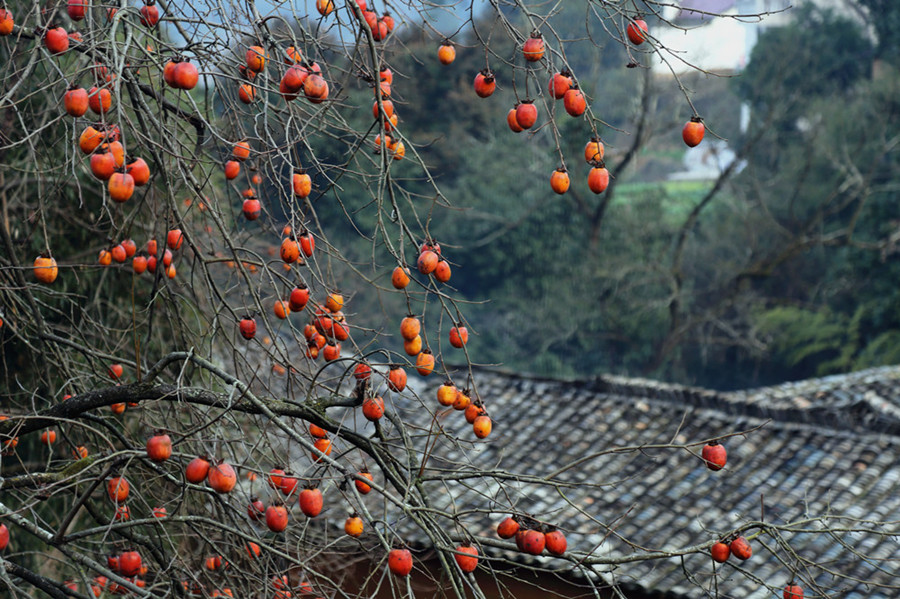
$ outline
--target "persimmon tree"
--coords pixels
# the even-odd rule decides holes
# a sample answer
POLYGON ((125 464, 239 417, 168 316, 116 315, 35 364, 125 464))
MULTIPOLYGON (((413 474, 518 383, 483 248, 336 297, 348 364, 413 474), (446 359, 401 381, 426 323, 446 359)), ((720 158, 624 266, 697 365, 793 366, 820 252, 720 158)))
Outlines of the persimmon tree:
MULTIPOLYGON (((483 596, 470 574, 476 567, 466 516, 431 507, 448 481, 426 482, 437 441, 463 448, 491 441, 492 400, 479 394, 464 308, 453 290, 453 239, 434 240, 431 224, 455 204, 440 188, 440 164, 428 163, 420 149, 453 140, 423 140, 403 126, 404 89, 416 86, 416 71, 392 73, 393 60, 405 52, 402 30, 418 28, 434 39, 434 55, 414 57, 453 72, 452 49, 484 56, 482 71, 462 74, 466 92, 489 98, 498 86, 516 90, 519 105, 485 108, 523 136, 540 135, 560 167, 533 177, 552 201, 574 184, 601 195, 609 181, 603 162, 602 114, 595 112, 566 61, 566 39, 555 33, 540 5, 489 3, 477 17, 475 6, 453 7, 463 17, 439 32, 423 15, 428 3, 401 2, 391 14, 369 3, 321 0, 272 6, 232 3, 158 3, 102 5, 74 0, 60 4, 8 3, 0 16, 0 49, 5 63, 0 154, 0 289, 3 409, 0 532, 8 535, 0 579, 11 596, 132 593, 137 596, 350 596, 369 592, 408 593, 404 578, 416 564, 405 545, 428 546, 440 572, 428 572, 448 594, 483 596), (560 119, 579 119, 586 151, 570 157, 561 150, 560 119), (462 411, 473 428, 457 438, 442 428, 438 415, 462 411), (367 241, 367 253, 349 251, 330 241, 338 230, 350 230, 367 241), (347 565, 356 558, 373 568, 361 583, 348 584, 347 565), (385 563, 399 578, 383 578, 385 563)), ((653 35, 659 5, 648 1, 640 6, 584 2, 587 25, 626 51, 630 66, 644 68, 661 50, 653 35)), ((567 548, 548 522, 522 517, 522 551, 551 554, 577 568, 604 563, 590 548, 567 548)), ((500 473, 462 463, 455 477, 529 481, 529 473, 500 473)), ((672 448, 699 452, 705 439, 672 448)), ((497 541, 494 549, 513 549, 512 541, 497 541)), ((712 542, 684 549, 708 552, 712 542)))

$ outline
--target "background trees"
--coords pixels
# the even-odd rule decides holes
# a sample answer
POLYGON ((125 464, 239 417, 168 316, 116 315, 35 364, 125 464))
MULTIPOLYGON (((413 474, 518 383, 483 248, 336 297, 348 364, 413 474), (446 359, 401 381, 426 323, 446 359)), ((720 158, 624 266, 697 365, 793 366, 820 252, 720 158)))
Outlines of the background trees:
MULTIPOLYGON (((806 104, 743 90, 755 120, 745 134, 723 116, 719 133, 737 137, 746 169, 731 167, 714 187, 649 185, 638 172, 665 173, 681 154, 678 130, 693 113, 648 74, 655 40, 627 44, 627 24, 655 9, 569 2, 552 10, 533 4, 471 6, 468 20, 423 26, 418 2, 392 6, 393 29, 383 6, 323 1, 274 7, 200 4, 90 5, 73 0, 65 4, 6 6, 15 22, 0 43, 5 68, 0 135, 0 282, 4 466, 0 515, 12 537, 3 582, 12 593, 71 594, 63 580, 75 579, 77 590, 144 595, 294 593, 347 596, 351 572, 333 567, 365 554, 369 579, 400 595, 406 582, 373 574, 410 538, 435 549, 441 585, 457 596, 482 593, 453 560, 454 549, 473 536, 462 514, 431 510, 431 496, 446 487, 422 483, 438 442, 464 452, 489 434, 491 399, 480 394, 471 363, 496 361, 550 372, 651 371, 677 377, 720 369, 723 364, 748 364, 769 347, 801 366, 817 354, 783 342, 779 318, 809 325, 827 359, 845 340, 831 322, 852 322, 858 343, 835 363, 856 364, 889 344, 871 310, 851 317, 852 293, 826 295, 833 305, 779 307, 760 282, 791 281, 794 302, 811 288, 804 278, 826 260, 782 275, 782 266, 801 253, 838 246, 847 252, 846 269, 891 252, 892 76, 866 83, 862 67, 821 51, 810 56, 847 74, 847 86, 803 89, 806 104), (584 118, 573 118, 546 92, 548 78, 567 67, 592 102, 584 118), (613 178, 604 195, 587 191, 583 144, 602 133, 613 178), (362 546, 340 534, 341 522, 316 520, 317 495, 307 486, 326 490, 326 499, 358 514, 367 535, 362 546), (769 205, 769 194, 788 195, 792 178, 759 176, 761 146, 783 148, 768 167, 794 162, 807 167, 791 204, 769 205), (532 98, 539 112, 536 130, 515 137, 504 120, 507 109, 532 98), (484 101, 471 91, 474 74, 490 66, 498 77, 499 91, 484 101), (442 429, 442 419, 470 403, 471 430, 456 436, 442 429), (438 409, 430 388, 401 380, 429 375, 450 380, 438 409), (548 47, 542 61, 526 62, 520 48, 538 30, 548 47), (573 186, 562 198, 551 193, 548 178, 559 166, 567 167, 573 186), (837 111, 836 94, 871 130, 821 116, 837 111), (451 36, 458 58, 444 67, 434 57, 444 35, 451 36), (421 255, 443 262, 444 275, 422 272, 421 255), (809 131, 824 137, 821 155, 804 150, 809 131), (735 355, 711 359, 698 348, 738 347, 735 355), (406 315, 420 319, 422 331, 397 335, 406 315), (409 267, 412 281, 406 287, 390 282, 395 271, 409 267), (89 108, 63 104, 68 91, 89 98, 89 108), (847 168, 825 178, 840 147, 847 168), (148 453, 145 444, 152 435, 164 454, 148 453), (463 326, 477 343, 460 343, 463 326)), ((711 82, 709 95, 690 98, 710 121, 728 113, 721 82, 711 82)), ((814 22, 829 34, 844 33, 863 59, 871 47, 860 34, 825 15, 814 22)), ((460 459, 450 481, 498 476, 460 459)))

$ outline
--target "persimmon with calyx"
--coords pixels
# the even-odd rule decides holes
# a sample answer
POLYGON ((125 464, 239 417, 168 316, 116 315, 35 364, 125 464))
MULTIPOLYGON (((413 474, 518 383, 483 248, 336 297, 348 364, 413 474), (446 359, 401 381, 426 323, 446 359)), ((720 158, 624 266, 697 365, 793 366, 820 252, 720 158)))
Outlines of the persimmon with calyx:
POLYGON ((322 103, 327 99, 329 92, 328 84, 324 78, 317 73, 312 73, 303 81, 303 88, 304 94, 309 101, 313 103, 322 103))
POLYGON ((404 369, 397 365, 391 365, 389 369, 388 378, 388 387, 395 392, 400 392, 404 390, 407 383, 407 375, 404 369))
POLYGON ((210 469, 210 463, 204 456, 198 456, 189 462, 185 470, 185 478, 191 483, 198 484, 206 480, 210 469))
POLYGON ((476 437, 480 439, 483 439, 489 436, 492 430, 492 420, 488 415, 484 414, 474 419, 473 426, 473 431, 476 437))
MULTIPOLYGON (((320 452, 326 456, 330 455, 332 451, 332 444, 331 440, 324 438, 318 438, 314 443, 315 448, 320 452)), ((314 461, 318 463, 324 459, 317 452, 312 452, 312 457, 314 461)))
POLYGON ((467 423, 474 424, 475 420, 480 416, 486 414, 483 402, 477 397, 475 400, 469 403, 464 412, 467 423))
POLYGON ((303 283, 292 290, 289 297, 289 306, 292 312, 298 312, 303 310, 309 301, 310 296, 310 292, 307 286, 303 283))
POLYGON ((56 432, 51 429, 42 432, 40 438, 41 443, 48 446, 52 446, 56 440, 56 432))
POLYGON ((434 371, 435 365, 435 358, 430 349, 426 348, 419 353, 416 359, 416 369, 419 374, 423 376, 428 376, 434 371))
POLYGON ((207 481, 210 487, 218 493, 222 494, 230 492, 236 484, 237 480, 236 474, 232 466, 225 462, 220 462, 210 466, 207 476, 207 481))
POLYGON ((364 531, 364 524, 362 519, 355 512, 349 516, 345 522, 344 527, 345 533, 350 536, 356 538, 360 537, 364 531))
POLYGON ((434 278, 438 281, 443 283, 447 283, 450 279, 452 275, 452 270, 449 264, 446 260, 440 259, 433 273, 434 278))
POLYGON ((61 27, 55 27, 46 29, 43 38, 45 47, 52 54, 61 54, 65 52, 69 49, 70 42, 67 31, 61 27))
POLYGON ((245 54, 245 62, 248 69, 255 72, 261 72, 265 67, 268 58, 268 54, 262 46, 254 45, 249 47, 245 54))
POLYGON ((304 169, 300 169, 294 173, 292 177, 292 187, 295 195, 300 198, 305 198, 310 195, 312 183, 310 175, 306 173, 304 169))
POLYGON ((137 247, 135 243, 132 239, 124 239, 120 245, 125 249, 127 258, 134 256, 137 250, 137 247))
POLYGON ((258 521, 264 518, 265 516, 266 507, 260 499, 255 496, 251 496, 250 501, 247 507, 247 512, 248 516, 251 520, 258 521))
POLYGON ((590 171, 588 177, 588 186, 591 191, 596 194, 600 194, 608 188, 609 182, 609 173, 602 162, 598 162, 590 171))
POLYGON ((88 92, 83 88, 73 85, 64 95, 64 107, 68 115, 75 117, 80 117, 87 113, 89 106, 89 99, 88 92))
POLYGON ((115 503, 122 503, 128 498, 130 490, 130 485, 125 478, 117 475, 115 475, 107 481, 107 489, 108 497, 115 503))
POLYGON ((729 545, 731 552, 735 557, 743 561, 749 559, 752 555, 752 549, 748 541, 743 536, 738 536, 729 545))
MULTIPOLYGON (((371 491, 372 487, 368 484, 358 479, 354 479, 355 486, 357 490, 360 494, 367 494, 371 491)), ((367 479, 370 481, 374 481, 374 477, 368 469, 364 468, 359 473, 358 471, 357 476, 367 479)))
POLYGON ((133 262, 133 271, 139 275, 144 273, 148 269, 149 263, 149 258, 143 255, 139 255, 134 257, 133 262))
POLYGON ((177 228, 175 229, 171 229, 167 234, 167 245, 170 249, 175 250, 179 250, 184 240, 184 236, 182 230, 177 228))
POLYGON ((391 33, 395 27, 395 21, 393 17, 389 13, 385 12, 381 17, 381 21, 386 25, 388 33, 391 33))
POLYGON ((449 334, 449 341, 452 346, 456 348, 462 348, 468 342, 468 333, 467 328, 458 323, 457 325, 451 328, 449 334))
MULTIPOLYGON (((392 101, 386 98, 382 98, 381 104, 385 118, 390 119, 394 114, 394 106, 392 101)), ((377 101, 373 103, 373 118, 378 119, 380 114, 378 102, 377 101)))
POLYGON ((256 89, 254 85, 248 82, 245 82, 240 85, 238 89, 238 97, 241 102, 245 104, 252 104, 256 98, 256 89))
POLYGON ((99 88, 95 86, 91 88, 88 94, 88 103, 91 110, 98 115, 106 114, 111 109, 112 101, 112 95, 109 89, 105 88, 99 88))
POLYGON ((243 161, 249 158, 251 149, 248 141, 244 140, 236 143, 233 147, 232 154, 235 160, 239 161, 243 161))
POLYGON ((382 398, 378 396, 370 396, 365 398, 362 404, 362 411, 365 418, 370 421, 374 422, 383 417, 385 411, 384 402, 382 398))
POLYGON ((226 179, 231 180, 236 179, 240 172, 240 163, 235 160, 230 160, 225 163, 224 170, 225 175, 226 179))
POLYGON ((145 0, 145 5, 140 10, 140 20, 141 24, 147 27, 153 27, 159 22, 159 10, 155 5, 154 0, 145 0))
POLYGON ((648 27, 647 23, 643 19, 637 18, 628 24, 626 31, 627 36, 634 45, 640 45, 647 39, 648 27))
POLYGON ((149 438, 146 445, 146 452, 149 459, 155 462, 164 462, 170 458, 172 451, 172 441, 169 435, 164 433, 159 433, 149 438))
POLYGON ((111 265, 112 260, 112 256, 109 250, 104 249, 99 252, 98 259, 98 264, 105 266, 111 265))
POLYGON ((605 147, 599 137, 595 136, 585 145, 584 152, 585 161, 589 164, 603 160, 605 152, 605 147))
POLYGON ((334 0, 316 0, 316 8, 320 15, 325 16, 329 15, 334 9, 334 0))
POLYGON ((693 116, 689 122, 684 125, 682 132, 683 142, 689 147, 695 147, 700 144, 703 139, 705 132, 705 126, 702 120, 699 116, 693 116))
POLYGON ((295 262, 299 259, 301 250, 299 242, 291 235, 283 240, 280 247, 280 256, 283 262, 287 264, 291 264, 295 262))
POLYGON ((149 181, 151 173, 147 162, 141 158, 137 158, 127 164, 126 171, 129 175, 131 175, 134 182, 134 185, 139 187, 146 185, 149 181))
POLYGON ((786 585, 783 591, 783 599, 804 599, 804 592, 801 586, 792 581, 787 585, 786 585))
POLYGON ((573 84, 574 86, 566 92, 563 98, 565 111, 571 116, 576 117, 583 115, 586 110, 587 104, 583 93, 577 86, 577 84, 573 84))
POLYGON ((555 170, 551 176, 550 181, 551 187, 555 193, 562 195, 568 191, 570 184, 570 179, 565 167, 560 167, 555 170))
POLYGON ((477 95, 482 98, 486 98, 493 94, 496 88, 496 81, 492 71, 487 68, 477 74, 474 80, 474 88, 477 95))
POLYGON ((522 541, 522 550, 527 553, 534 555, 540 555, 544 550, 546 542, 544 533, 538 530, 532 530, 534 529, 525 531, 522 541))
POLYGON ((268 506, 265 513, 265 522, 270 531, 278 533, 283 531, 287 528, 288 522, 288 512, 285 506, 280 504, 268 506))
POLYGON ((115 173, 115 157, 110 151, 101 151, 92 155, 90 161, 90 166, 92 174, 98 179, 104 181, 109 181, 115 173))
POLYGON ((240 322, 239 326, 240 332, 243 337, 248 340, 253 339, 256 333, 257 327, 256 320, 249 316, 245 316, 240 322))
POLYGON ((544 41, 540 32, 535 30, 525 42, 523 46, 523 54, 525 59, 530 62, 536 62, 543 58, 545 51, 545 46, 544 41))
POLYGON ((87 0, 68 0, 67 5, 67 13, 73 21, 79 21, 84 19, 86 15, 86 12, 89 6, 87 0))
POLYGON ((298 502, 301 510, 308 518, 313 518, 319 515, 323 508, 324 501, 321 491, 317 488, 306 488, 300 493, 298 502))
POLYGON ((57 261, 46 252, 41 253, 33 262, 33 270, 35 278, 40 282, 47 284, 53 283, 56 279, 58 275, 57 261))
POLYGON ((462 411, 467 409, 471 402, 470 392, 469 388, 464 390, 458 390, 457 395, 452 405, 455 410, 462 411))
POLYGON ((341 354, 341 348, 340 343, 328 342, 322 350, 322 354, 326 362, 330 362, 339 359, 341 354))
POLYGON ((412 569, 413 565, 412 557, 410 551, 407 549, 394 549, 389 552, 388 561, 388 565, 390 570, 394 575, 402 577, 408 576, 412 569))
POLYGON ((727 453, 724 447, 716 441, 713 441, 704 446, 701 452, 701 457, 704 461, 709 469, 715 471, 721 470, 727 464, 727 453))
POLYGON ((549 90, 551 94, 556 100, 563 99, 566 93, 572 86, 574 82, 573 81, 571 72, 565 69, 552 75, 549 82, 549 90))
POLYGON ((188 61, 181 61, 176 64, 172 73, 173 88, 188 90, 194 89, 199 81, 199 71, 195 65, 188 61))
POLYGON ((398 265, 393 271, 391 280, 394 288, 399 289, 404 289, 410 283, 409 270, 398 265))
POLYGON ((113 157, 115 166, 117 169, 122 168, 125 164, 125 152, 123 144, 117 140, 111 140, 106 146, 107 150, 113 157))
POLYGON ((288 302, 284 300, 276 300, 273 306, 273 310, 275 315, 280 319, 286 319, 290 315, 291 311, 290 307, 288 302))
POLYGON ((726 543, 722 541, 716 541, 709 549, 709 553, 716 562, 723 564, 728 561, 728 559, 731 555, 731 547, 726 543))
POLYGON ((518 519, 514 516, 509 516, 497 525, 497 533, 500 538, 505 539, 513 538, 520 529, 520 525, 518 519))
POLYGON ((457 396, 458 390, 451 380, 447 380, 437 389, 437 398, 440 405, 447 407, 452 406, 457 396))
POLYGON ((301 250, 306 257, 310 257, 313 255, 315 248, 315 239, 312 234, 308 231, 303 231, 299 237, 298 240, 300 244, 301 250))
POLYGON ((421 252, 417 260, 417 267, 420 273, 425 274, 431 274, 437 267, 439 260, 438 254, 431 250, 426 250, 421 252))
POLYGON ((284 478, 285 472, 281 467, 275 467, 270 470, 267 477, 267 481, 269 486, 274 489, 280 489, 284 478))
POLYGON ((79 138, 79 146, 84 154, 90 154, 95 151, 97 147, 99 147, 106 137, 104 133, 89 125, 82 132, 79 138))
POLYGON ((420 334, 421 330, 421 322, 414 314, 410 314, 402 319, 400 326, 400 333, 403 339, 408 340, 412 340, 420 334))
POLYGON ((329 311, 333 313, 337 313, 343 308, 344 304, 344 298, 339 292, 335 291, 328 294, 326 298, 325 304, 325 308, 329 311))
POLYGON ((359 381, 367 380, 371 377, 372 371, 371 367, 367 364, 363 362, 359 362, 354 369, 354 378, 359 381))
POLYGON ((117 363, 109 366, 108 370, 108 374, 111 378, 115 379, 119 379, 123 375, 124 369, 122 365, 117 363))
POLYGON ((518 125, 524 130, 530 129, 536 123, 537 117, 537 107, 534 105, 533 100, 525 100, 517 106, 515 115, 518 125))
POLYGON ((252 221, 257 220, 261 214, 261 203, 255 196, 251 196, 243 201, 242 208, 242 212, 247 220, 252 221))
POLYGON ((560 556, 564 554, 567 548, 567 541, 565 535, 559 530, 555 528, 551 528, 550 530, 544 533, 545 541, 545 549, 550 553, 557 556, 560 556))
POLYGON ((405 144, 401 141, 397 141, 394 146, 390 148, 392 153, 392 159, 397 160, 401 160, 405 155, 405 144))
POLYGON ((11 34, 14 28, 14 20, 12 12, 5 8, 0 8, 0 36, 6 36, 11 34))
POLYGON ((140 555, 137 551, 131 549, 123 552, 119 557, 119 572, 123 575, 129 577, 135 576, 140 572, 142 565, 142 559, 140 555))
POLYGON ((280 479, 280 491, 286 496, 292 495, 296 490, 299 484, 299 480, 291 474, 287 472, 280 479))
POLYGON ((464 573, 471 573, 477 568, 478 560, 478 552, 476 548, 470 544, 466 543, 457 547, 454 556, 455 561, 464 573))
POLYGON ((120 245, 116 245, 109 250, 112 260, 118 263, 124 263, 127 258, 127 254, 125 248, 120 245))
POLYGON ((448 65, 454 62, 456 57, 456 51, 452 43, 447 40, 445 40, 439 48, 438 51, 438 56, 439 62, 443 65, 448 65))

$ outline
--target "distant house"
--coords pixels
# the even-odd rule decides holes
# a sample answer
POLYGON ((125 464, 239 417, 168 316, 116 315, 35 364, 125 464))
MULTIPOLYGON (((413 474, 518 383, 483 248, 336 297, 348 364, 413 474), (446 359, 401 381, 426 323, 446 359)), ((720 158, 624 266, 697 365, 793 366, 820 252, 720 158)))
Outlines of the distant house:
MULTIPOLYGON (((790 0, 683 0, 665 7, 662 13, 663 18, 673 24, 654 32, 660 52, 653 65, 654 72, 659 75, 683 74, 697 69, 719 74, 732 74, 740 71, 747 65, 751 53, 761 31, 768 27, 784 25, 791 17, 791 8, 798 3, 790 0)), ((817 0, 818 5, 838 5, 841 0, 817 0)))
MULTIPOLYGON (((447 475, 464 463, 475 462, 491 469, 531 473, 532 480, 487 479, 449 486, 434 508, 459 512, 484 552, 495 559, 492 567, 502 570, 519 563, 526 567, 500 577, 513 586, 530 580, 541 592, 523 590, 507 596, 575 596, 575 589, 608 597, 610 584, 625 592, 624 597, 707 597, 757 599, 776 597, 793 576, 806 588, 806 596, 851 599, 897 597, 900 563, 900 367, 889 367, 747 391, 724 393, 641 380, 615 377, 567 381, 475 370, 479 391, 496 422, 490 442, 439 447, 429 467, 444 467, 447 475), (572 576, 573 562, 525 556, 498 539, 493 526, 509 513, 511 509, 558 525, 567 534, 577 576, 572 576), (649 552, 678 550, 718 540, 745 523, 761 520, 782 529, 752 540, 753 556, 744 563, 733 559, 715 567, 706 550, 646 561, 628 561, 649 552), (709 471, 696 453, 660 446, 696 442, 748 431, 723 440, 730 459, 724 471, 709 471), (533 578, 526 565, 538 560, 560 572, 559 577, 533 578), (591 565, 578 559, 585 553, 610 563, 591 565), (835 530, 830 534, 812 533, 827 527, 835 530), (541 477, 558 485, 540 484, 541 477)), ((441 425, 461 433, 465 425, 451 410, 441 425)), ((484 583, 487 596, 497 596, 496 583, 484 583)), ((420 383, 423 398, 434 391, 420 383)))

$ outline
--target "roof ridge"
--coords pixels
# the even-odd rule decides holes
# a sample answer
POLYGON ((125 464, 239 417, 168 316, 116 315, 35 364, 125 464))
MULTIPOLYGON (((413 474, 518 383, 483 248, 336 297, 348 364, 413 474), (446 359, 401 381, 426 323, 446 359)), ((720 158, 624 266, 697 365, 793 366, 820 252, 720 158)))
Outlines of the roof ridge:
POLYGON ((735 417, 748 417, 785 423, 789 422, 860 435, 883 435, 900 436, 900 405, 895 405, 877 395, 869 388, 855 394, 850 393, 850 386, 863 386, 897 379, 900 392, 900 366, 875 368, 856 372, 745 390, 721 391, 642 378, 626 377, 618 375, 601 375, 593 377, 557 377, 526 374, 496 367, 479 366, 474 369, 522 380, 539 381, 561 384, 568 384, 600 392, 680 404, 692 407, 717 411, 735 417), (805 389, 807 396, 800 393, 805 389))

